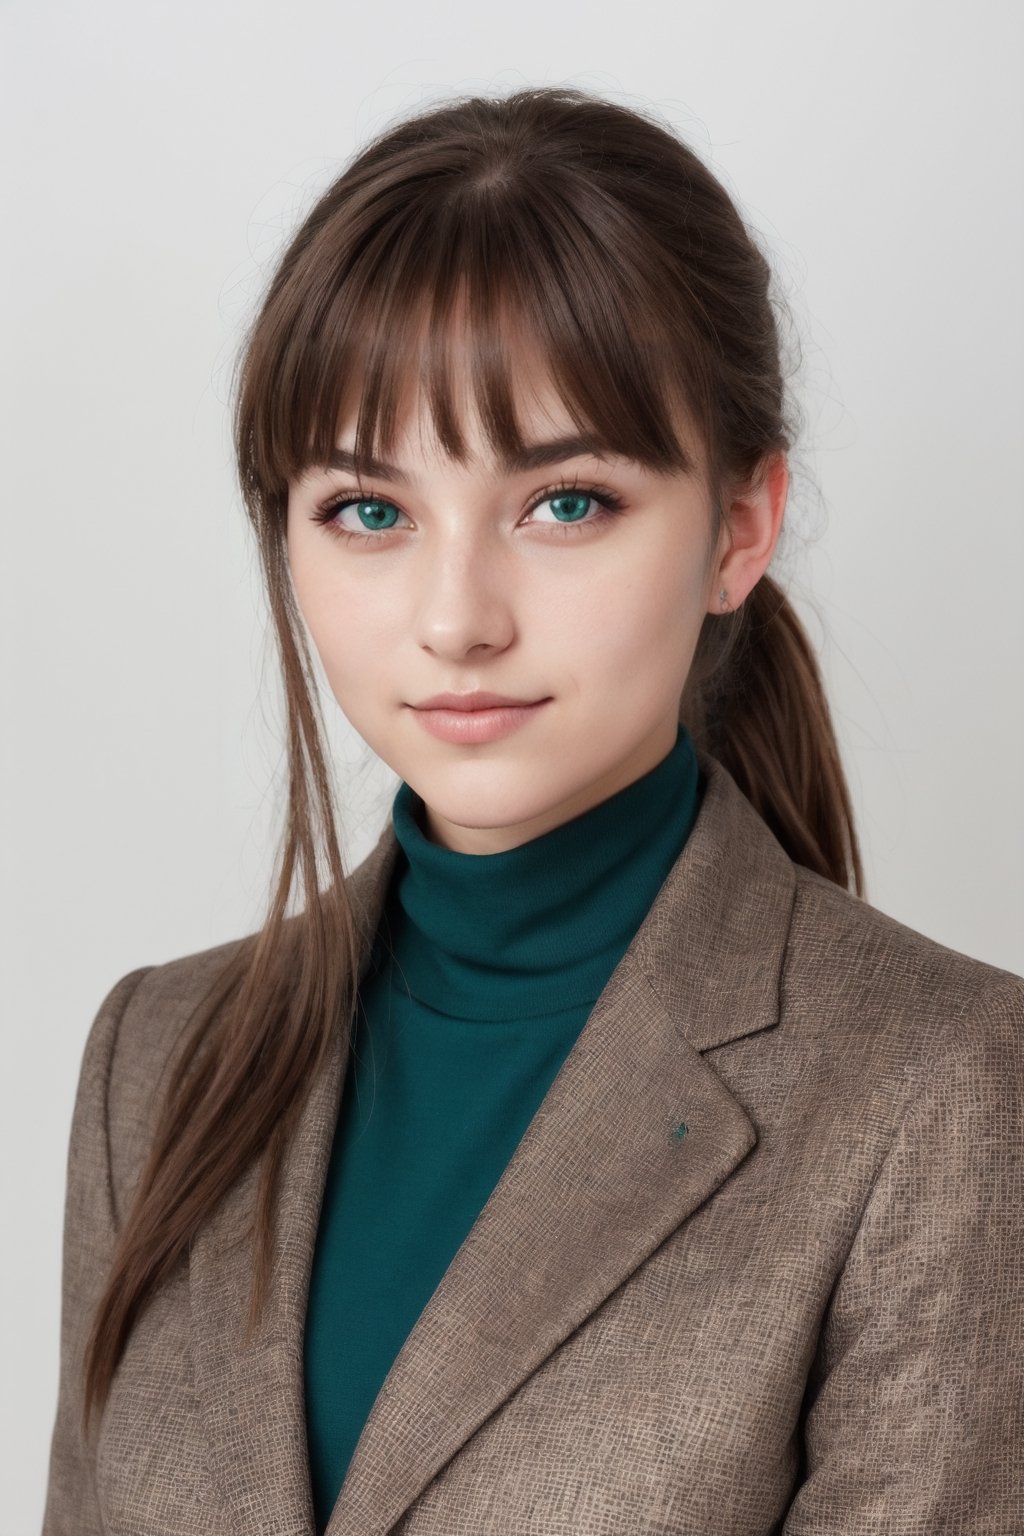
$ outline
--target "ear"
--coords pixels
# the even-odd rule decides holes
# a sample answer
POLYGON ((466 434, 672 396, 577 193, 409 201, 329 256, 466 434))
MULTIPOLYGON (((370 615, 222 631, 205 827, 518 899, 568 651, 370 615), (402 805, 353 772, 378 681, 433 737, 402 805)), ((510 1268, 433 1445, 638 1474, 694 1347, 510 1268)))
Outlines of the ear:
POLYGON ((764 573, 771 559, 781 531, 789 484, 787 455, 780 451, 766 458, 754 479, 727 503, 707 604, 708 611, 717 614, 724 612, 719 596, 723 588, 727 594, 729 611, 739 607, 764 573))

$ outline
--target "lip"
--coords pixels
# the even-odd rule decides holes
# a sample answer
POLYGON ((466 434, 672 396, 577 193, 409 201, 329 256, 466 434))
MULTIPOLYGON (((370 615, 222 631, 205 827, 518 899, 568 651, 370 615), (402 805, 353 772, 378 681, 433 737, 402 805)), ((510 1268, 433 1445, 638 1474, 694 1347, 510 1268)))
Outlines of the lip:
POLYGON ((450 692, 439 693, 411 707, 421 710, 442 710, 470 712, 496 708, 518 708, 529 707, 545 700, 525 700, 483 691, 475 691, 461 694, 450 692))
POLYGON ((543 699, 535 703, 496 707, 449 709, 419 707, 414 709, 417 719, 427 732, 440 740, 463 745, 493 742, 514 732, 538 715, 549 700, 543 699))

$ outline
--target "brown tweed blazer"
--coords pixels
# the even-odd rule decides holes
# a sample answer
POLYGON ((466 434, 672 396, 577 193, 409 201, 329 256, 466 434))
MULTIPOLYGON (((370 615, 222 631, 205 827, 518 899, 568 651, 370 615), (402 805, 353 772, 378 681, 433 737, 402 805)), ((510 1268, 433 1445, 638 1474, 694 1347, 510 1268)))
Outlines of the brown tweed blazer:
MULTIPOLYGON (((700 753, 707 788, 695 828, 499 1181, 393 1363, 364 1429, 328 1528, 329 1536, 655 1536, 932 1536, 1024 1533, 1024 979, 933 942, 792 862, 720 763, 700 753)), ((78 1434, 83 1334, 149 1138, 160 1075, 196 994, 228 951, 225 946, 126 974, 102 1003, 86 1045, 70 1140, 64 1255, 61 1367, 44 1536, 312 1536, 303 1401, 303 1319, 315 1233, 345 1064, 341 1042, 293 1137, 281 1186, 275 1283, 262 1335, 242 1347, 250 1252, 237 1241, 255 1192, 255 1167, 237 1185, 135 1326, 102 1419, 88 1444, 78 1434)), ((377 921, 397 847, 389 818, 376 847, 348 880, 367 933, 377 921)))

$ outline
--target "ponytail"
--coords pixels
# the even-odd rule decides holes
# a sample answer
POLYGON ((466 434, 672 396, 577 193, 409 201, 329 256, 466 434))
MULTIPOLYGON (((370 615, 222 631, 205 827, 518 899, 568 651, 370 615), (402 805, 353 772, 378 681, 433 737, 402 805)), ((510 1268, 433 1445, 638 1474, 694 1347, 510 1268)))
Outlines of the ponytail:
POLYGON ((764 574, 737 612, 727 616, 707 615, 679 712, 696 744, 721 761, 793 861, 864 897, 864 877, 849 791, 840 758, 822 678, 809 639, 790 602, 776 582, 764 574))

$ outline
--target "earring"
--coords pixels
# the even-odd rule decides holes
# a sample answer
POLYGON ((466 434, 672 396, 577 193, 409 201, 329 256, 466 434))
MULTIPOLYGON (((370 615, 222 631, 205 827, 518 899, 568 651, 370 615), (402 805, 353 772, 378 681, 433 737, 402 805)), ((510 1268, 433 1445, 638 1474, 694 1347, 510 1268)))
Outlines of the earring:
POLYGON ((722 588, 719 593, 719 601, 724 612, 729 608, 728 594, 726 589, 722 588))

